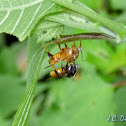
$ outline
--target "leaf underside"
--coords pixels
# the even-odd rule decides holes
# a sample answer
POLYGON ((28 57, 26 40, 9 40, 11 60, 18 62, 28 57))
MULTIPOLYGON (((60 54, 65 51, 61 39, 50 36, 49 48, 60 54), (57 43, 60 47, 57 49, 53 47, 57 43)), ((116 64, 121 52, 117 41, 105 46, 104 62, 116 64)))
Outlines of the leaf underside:
POLYGON ((48 0, 39 0, 33 1, 35 0, 27 1, 22 1, 4 0, 0 0, 0 33, 5 32, 11 34, 12 34, 17 37, 18 37, 20 41, 24 40, 30 33, 32 29, 33 29, 35 25, 41 17, 42 17, 46 14, 52 9, 54 8, 55 4, 56 3, 53 3, 48 0))

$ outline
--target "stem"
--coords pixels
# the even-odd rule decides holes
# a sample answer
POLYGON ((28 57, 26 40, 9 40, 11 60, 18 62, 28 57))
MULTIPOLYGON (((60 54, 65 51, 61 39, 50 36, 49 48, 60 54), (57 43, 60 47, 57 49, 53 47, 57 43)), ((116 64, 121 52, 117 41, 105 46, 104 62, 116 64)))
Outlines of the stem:
POLYGON ((85 7, 83 7, 73 2, 69 2, 68 0, 51 0, 58 4, 72 10, 73 11, 74 11, 83 15, 89 18, 94 20, 94 21, 98 22, 104 26, 111 30, 120 36, 120 37, 125 36, 126 36, 126 28, 121 24, 115 22, 109 19, 98 14, 93 11, 92 11, 89 9, 85 7))
MULTIPOLYGON (((115 38, 107 36, 108 35, 104 35, 100 33, 83 33, 81 34, 67 35, 61 35, 60 44, 64 43, 71 42, 79 40, 94 39, 106 40, 110 40, 114 41, 115 39, 115 38)), ((47 46, 57 43, 57 41, 55 40, 53 41, 52 41, 43 45, 43 46, 47 46)))
POLYGON ((118 82, 112 85, 115 87, 115 88, 126 85, 126 81, 120 81, 122 82, 118 82))

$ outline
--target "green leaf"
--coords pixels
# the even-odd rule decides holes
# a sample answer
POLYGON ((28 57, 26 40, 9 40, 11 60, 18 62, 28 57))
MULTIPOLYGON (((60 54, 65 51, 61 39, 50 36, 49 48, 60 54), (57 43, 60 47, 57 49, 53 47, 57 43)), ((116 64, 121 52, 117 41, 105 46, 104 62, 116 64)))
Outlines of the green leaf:
POLYGON ((108 60, 104 58, 94 54, 95 53, 90 53, 90 51, 87 55, 87 60, 92 63, 96 65, 96 67, 102 71, 106 71, 105 70, 108 65, 108 60))
MULTIPOLYGON (((8 124, 7 120, 3 119, 1 115, 0 116, 0 125, 3 126, 9 126, 9 122, 8 124)), ((1 112, 0 111, 0 113, 1 113, 1 112)))
POLYGON ((0 33, 2 32, 6 32, 7 33, 12 34, 19 38, 20 41, 22 41, 29 35, 31 31, 34 27, 36 23, 37 23, 39 19, 49 12, 49 11, 54 8, 55 4, 54 3, 49 1, 50 0, 34 0, 30 1, 26 0, 24 1, 14 0, 16 1, 10 0, 6 1, 2 0, 0 0, 0 33))
POLYGON ((42 103, 44 99, 44 94, 43 96, 42 94, 38 96, 32 106, 30 116, 29 122, 29 126, 39 126, 40 124, 38 120, 38 118, 37 113, 39 108, 42 107, 42 103))
POLYGON ((126 104, 125 100, 126 96, 126 92, 125 94, 126 90, 126 86, 124 86, 120 88, 115 92, 114 97, 114 99, 116 107, 116 113, 115 113, 117 116, 118 121, 116 123, 115 121, 115 126, 125 126, 126 125, 126 121, 125 120, 121 121, 120 120, 120 119, 124 119, 124 116, 123 118, 119 118, 122 117, 120 115, 126 116, 125 110, 126 112, 126 106, 125 108, 126 104))
POLYGON ((50 21, 57 22, 63 25, 71 27, 80 29, 88 31, 97 32, 102 32, 107 34, 111 36, 112 36, 116 37, 115 36, 112 32, 96 23, 97 22, 92 22, 91 20, 84 16, 74 12, 69 11, 65 11, 65 12, 54 13, 54 14, 49 16, 49 15, 45 17, 45 19, 50 21))
POLYGON ((78 0, 83 3, 87 6, 94 10, 97 10, 101 8, 102 5, 103 7, 102 2, 101 0, 86 0, 88 1, 84 0, 86 1, 82 0, 78 0))
POLYGON ((116 48, 116 52, 119 53, 123 51, 126 51, 126 43, 123 43, 119 44, 116 48))
POLYGON ((36 38, 35 40, 32 36, 30 39, 29 37, 28 44, 28 63, 27 80, 27 88, 28 86, 27 92, 26 92, 21 104, 21 105, 18 110, 15 116, 12 126, 22 125, 22 126, 27 124, 30 110, 32 102, 34 95, 36 85, 38 77, 41 67, 43 59, 44 50, 41 48, 43 47, 39 45, 41 44, 36 45, 36 38))
POLYGON ((126 29, 124 25, 117 23, 111 20, 96 13, 85 5, 82 4, 76 0, 71 2, 66 0, 61 0, 63 1, 57 0, 51 0, 58 4, 71 10, 78 13, 83 15, 84 16, 85 16, 90 19, 91 19, 99 24, 103 26, 110 31, 110 29, 113 33, 114 35, 115 33, 119 35, 117 37, 116 35, 117 41, 118 42, 119 42, 123 40, 125 41, 126 39, 126 29))
POLYGON ((121 66, 126 66, 126 51, 125 50, 123 51, 118 52, 120 53, 115 53, 112 57, 109 62, 109 64, 106 70, 107 73, 110 73, 116 71, 114 70, 118 70, 121 66))
POLYGON ((36 27, 35 28, 34 32, 31 34, 35 35, 35 36, 37 39, 37 43, 44 42, 46 42, 52 40, 52 38, 56 36, 58 34, 59 34, 63 32, 63 25, 62 25, 59 23, 57 23, 49 21, 44 20, 40 20, 36 27))
POLYGON ((5 45, 6 38, 4 37, 6 37, 4 33, 0 34, 0 48, 5 45))
POLYGON ((84 45, 84 50, 86 51, 87 55, 87 60, 92 63, 96 65, 97 68, 105 72, 109 65, 108 64, 109 60, 114 53, 113 49, 110 47, 108 43, 103 40, 85 40, 84 45))
POLYGON ((3 74, 10 74, 16 76, 18 75, 18 72, 16 64, 16 60, 13 53, 10 49, 11 48, 7 48, 3 49, 0 55, 0 73, 3 74), (8 62, 9 60, 9 64, 8 62))
POLYGON ((61 80, 57 80, 57 83, 54 81, 51 82, 52 86, 51 87, 50 93, 50 97, 48 97, 48 105, 47 105, 45 110, 40 117, 38 117, 39 124, 38 126, 42 124, 45 126, 53 125, 58 126, 58 125, 67 126, 80 126, 85 125, 89 126, 96 125, 101 126, 99 125, 106 126, 112 126, 115 124, 113 123, 107 122, 106 118, 107 118, 109 114, 113 114, 114 110, 113 99, 113 87, 110 85, 104 82, 92 69, 91 65, 85 63, 85 69, 89 71, 87 72, 82 71, 81 74, 81 79, 76 81, 72 78, 70 79, 62 78, 61 80))
POLYGON ((109 73, 113 72, 121 68, 122 67, 126 66, 126 59, 125 61, 126 57, 126 43, 123 43, 119 44, 116 48, 116 49, 115 53, 112 54, 111 52, 112 55, 110 59, 109 58, 108 66, 106 68, 106 72, 109 73))
POLYGON ((28 87, 36 76, 37 74, 37 78, 39 73, 39 72, 41 68, 45 55, 44 53, 45 51, 42 46, 42 44, 36 44, 36 40, 37 41, 35 37, 34 39, 34 35, 33 37, 29 37, 28 44, 28 62, 27 77, 27 87, 28 87))
POLYGON ((115 0, 111 0, 111 7, 116 10, 122 9, 120 10, 126 10, 126 1, 124 0, 119 0, 121 1, 115 0))
POLYGON ((12 126, 16 126, 19 125, 23 126, 27 124, 28 120, 28 118, 30 110, 31 105, 34 95, 35 87, 37 82, 37 78, 34 78, 34 79, 28 89, 27 92, 26 92, 21 104, 21 105, 18 110, 14 118, 14 120, 12 126))
POLYGON ((21 79, 17 77, 13 77, 9 75, 0 75, 0 83, 1 81, 0 88, 0 100, 1 98, 0 106, 2 117, 6 117, 10 115, 11 115, 11 113, 15 112, 19 106, 21 101, 23 97, 23 95, 25 91, 25 86, 24 86, 20 84, 24 84, 19 80, 21 79))
POLYGON ((125 25, 126 25, 126 12, 123 13, 116 18, 115 21, 116 21, 125 25))

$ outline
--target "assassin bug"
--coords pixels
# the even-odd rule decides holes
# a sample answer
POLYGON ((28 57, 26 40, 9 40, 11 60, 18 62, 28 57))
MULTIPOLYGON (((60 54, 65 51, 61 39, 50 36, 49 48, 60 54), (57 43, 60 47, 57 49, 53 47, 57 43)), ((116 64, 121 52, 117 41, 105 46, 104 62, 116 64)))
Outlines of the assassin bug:
POLYGON ((50 76, 54 77, 55 78, 62 78, 62 77, 65 73, 65 76, 69 78, 74 76, 76 74, 77 70, 78 67, 79 69, 79 66, 74 64, 70 64, 68 67, 68 62, 65 67, 62 67, 54 70, 50 72, 50 76))
POLYGON ((45 48, 47 52, 49 57, 50 57, 49 62, 50 66, 45 67, 47 68, 54 65, 55 64, 61 61, 64 61, 68 63, 74 62, 78 57, 79 55, 79 51, 82 51, 81 45, 81 41, 80 43, 80 47, 77 47, 75 44, 75 40, 74 42, 74 46, 73 44, 72 48, 68 48, 66 44, 65 43, 65 48, 61 49, 60 43, 58 37, 56 37, 57 39, 58 45, 61 52, 59 52, 54 55, 51 54, 46 47, 43 48, 45 48))

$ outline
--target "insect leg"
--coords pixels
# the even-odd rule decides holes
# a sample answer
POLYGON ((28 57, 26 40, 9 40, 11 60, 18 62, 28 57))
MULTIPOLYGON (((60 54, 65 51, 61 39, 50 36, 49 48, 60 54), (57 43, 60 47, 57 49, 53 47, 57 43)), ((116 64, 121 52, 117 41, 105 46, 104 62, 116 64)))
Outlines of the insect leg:
POLYGON ((54 71, 56 70, 54 66, 52 66, 54 71))
POLYGON ((48 50, 46 46, 44 46, 45 50, 47 51, 48 55, 51 59, 54 59, 53 56, 48 50))
POLYGON ((64 73, 63 72, 64 68, 62 62, 61 63, 62 72, 61 70, 61 75, 62 77, 64 73))
POLYGON ((45 69, 51 67, 53 65, 50 65, 44 68, 45 69))
POLYGON ((58 72, 55 70, 55 72, 58 78, 61 78, 58 72))
POLYGON ((43 46, 47 52, 48 53, 49 52, 46 46, 43 46))
POLYGON ((75 39, 74 41, 74 46, 75 44, 75 39))
POLYGON ((52 59, 54 59, 52 54, 48 52, 48 56, 52 59))
POLYGON ((67 62, 66 67, 68 67, 68 63, 67 62))
POLYGON ((59 74, 56 70, 54 66, 52 66, 58 78, 61 78, 59 74))
POLYGON ((62 66, 62 70, 61 74, 63 77, 63 70, 64 68, 62 66))
POLYGON ((68 62, 64 68, 67 73, 68 66, 68 62))
POLYGON ((60 44, 60 42, 57 36, 56 37, 58 44, 60 50, 62 50, 60 44))
POLYGON ((66 47, 67 47, 66 43, 65 46, 66 47))

